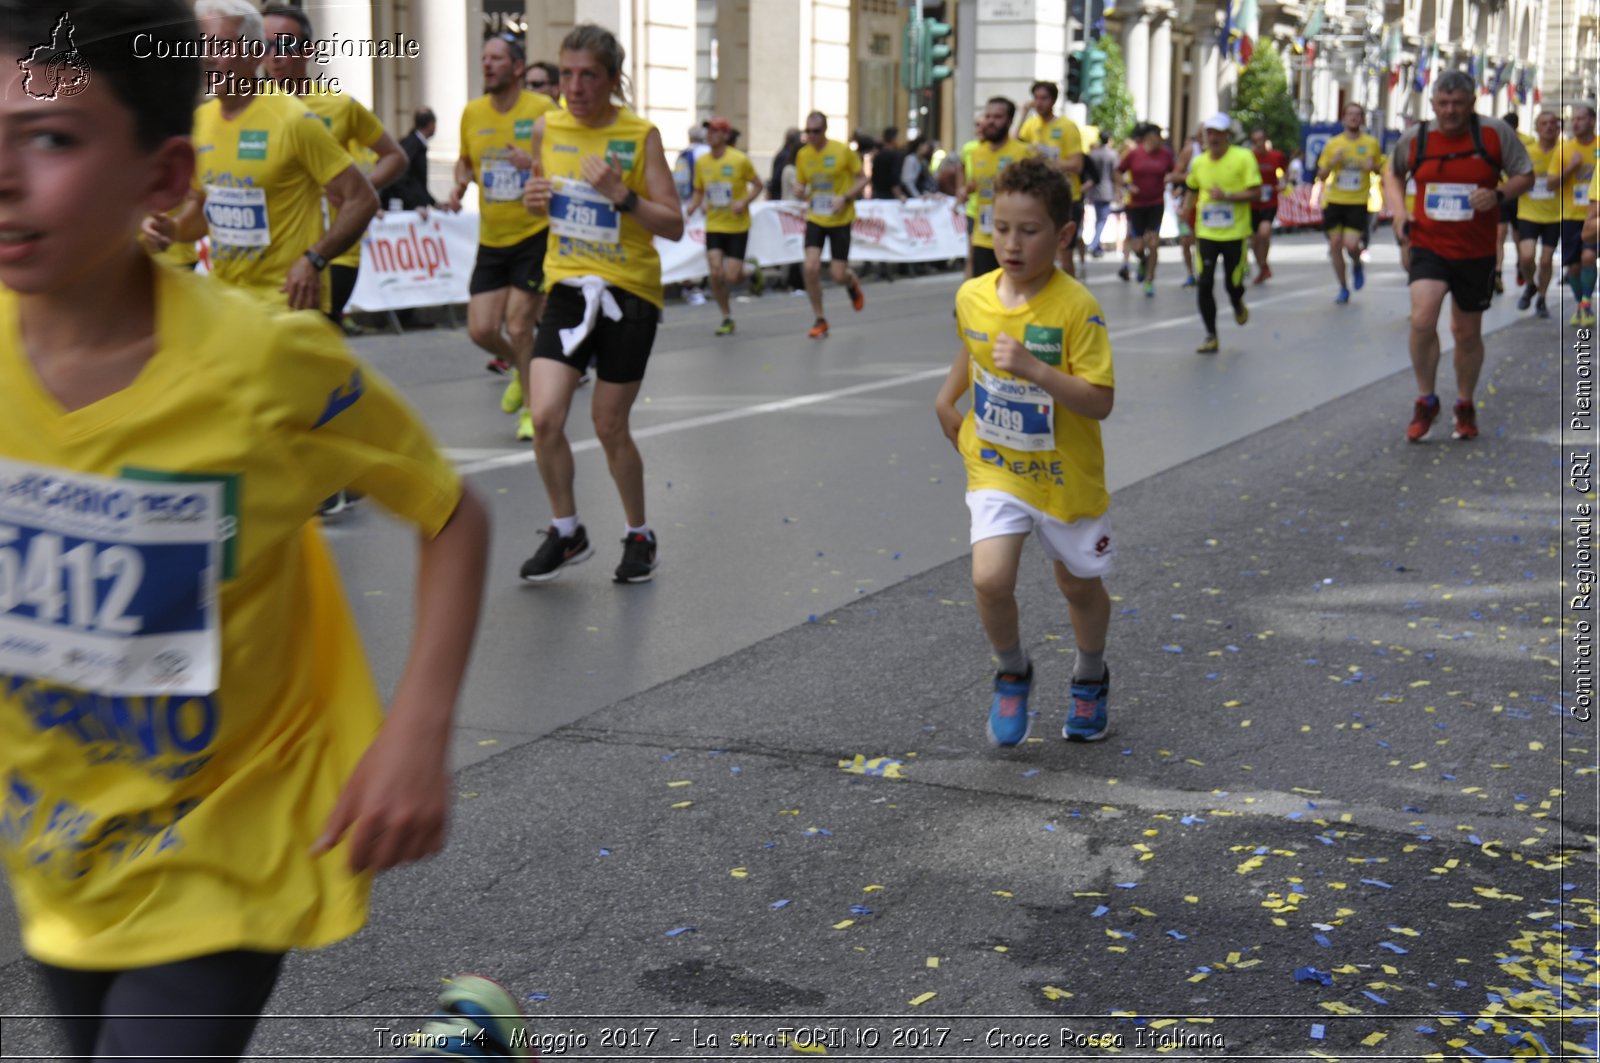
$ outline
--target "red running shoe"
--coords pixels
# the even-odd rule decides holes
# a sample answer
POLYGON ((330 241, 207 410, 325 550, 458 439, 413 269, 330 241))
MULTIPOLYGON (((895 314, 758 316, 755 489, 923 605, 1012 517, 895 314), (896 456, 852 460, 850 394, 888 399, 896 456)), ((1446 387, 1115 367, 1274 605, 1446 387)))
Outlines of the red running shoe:
POLYGON ((1436 395, 1420 396, 1415 402, 1413 417, 1406 431, 1406 437, 1409 442, 1418 442, 1427 434, 1440 410, 1440 404, 1436 395))

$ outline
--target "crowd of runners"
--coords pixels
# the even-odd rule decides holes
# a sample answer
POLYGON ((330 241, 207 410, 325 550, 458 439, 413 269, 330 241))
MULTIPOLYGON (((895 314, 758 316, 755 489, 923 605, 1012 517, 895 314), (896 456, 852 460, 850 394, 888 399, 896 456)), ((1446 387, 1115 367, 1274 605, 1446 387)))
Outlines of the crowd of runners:
MULTIPOLYGON (((427 110, 398 142, 365 106, 338 92, 302 92, 316 28, 299 8, 208 0, 84 0, 71 27, 34 4, 0 0, 0 35, 23 60, 0 101, 0 390, 13 401, 0 425, 0 475, 14 519, 32 521, 25 578, 4 600, 62 654, 5 658, 0 740, 13 806, 0 833, 26 942, 63 1016, 66 1045, 77 1056, 239 1057, 289 950, 336 942, 364 923, 372 873, 434 853, 444 841, 447 735, 477 624, 488 516, 399 394, 350 353, 337 326, 354 285, 361 235, 384 202, 459 211, 477 186, 479 246, 471 277, 467 336, 508 379, 501 403, 535 453, 551 521, 519 577, 540 584, 594 553, 578 510, 568 421, 577 389, 593 376, 590 416, 626 520, 613 579, 627 585, 653 579, 660 545, 647 517, 644 463, 629 426, 666 300, 656 241, 681 239, 687 214, 705 211, 709 283, 725 336, 735 333, 731 294, 745 279, 751 204, 768 191, 725 118, 712 118, 680 188, 658 130, 628 102, 618 38, 596 24, 574 28, 552 62, 529 62, 516 36, 489 37, 480 53, 484 92, 462 111, 451 192, 437 205, 427 190, 425 150, 438 122, 427 110), (313 512, 352 493, 368 495, 418 528, 418 624, 410 662, 383 715, 313 512), (186 720, 181 742, 118 745, 102 706, 144 704, 159 696, 186 720), (72 537, 96 579, 122 585, 91 618, 61 544, 72 537), (133 35, 155 34, 183 59, 134 64, 133 35), (75 64, 95 75, 72 95, 29 91, 75 64), (210 242, 210 279, 184 273, 202 236, 210 242), (201 57, 221 89, 200 104, 201 57), (128 612, 133 602, 166 625, 158 632, 128 612), (86 651, 85 627, 116 653, 86 651), (248 836, 251 859, 229 855, 248 836)), ((1237 326, 1248 325, 1247 277, 1267 283, 1275 210, 1296 160, 1219 113, 1175 153, 1147 123, 1117 147, 1057 112, 1058 86, 1037 82, 1021 122, 1012 99, 988 99, 974 140, 954 158, 970 234, 966 277, 953 298, 960 347, 933 407, 965 466, 978 615, 999 664, 987 721, 992 743, 1014 748, 1029 735, 1034 672, 1019 631, 1016 588, 1025 540, 1036 535, 1069 610, 1076 646, 1062 737, 1094 742, 1108 733, 1108 576, 1115 556, 1099 424, 1114 408, 1113 346, 1099 301, 1078 277, 1115 213, 1128 228, 1121 277, 1154 298, 1168 195, 1178 190, 1178 241, 1203 331, 1200 354, 1218 352, 1218 272, 1237 326)), ((1438 323, 1448 295, 1455 367, 1454 438, 1475 439, 1483 312, 1503 287, 1501 244, 1514 231, 1517 306, 1546 318, 1558 247, 1578 326, 1594 325, 1596 153, 1594 105, 1540 113, 1533 137, 1475 111, 1473 79, 1452 71, 1432 82, 1432 114, 1385 152, 1356 104, 1304 176, 1319 181, 1336 304, 1364 289, 1371 183, 1379 180, 1409 276, 1411 360, 1418 390, 1405 437, 1419 442, 1440 412, 1438 323)), ((803 279, 815 340, 829 336, 822 266, 856 313, 866 300, 849 258, 856 202, 875 184, 860 153, 810 113, 789 158, 788 197, 805 204, 803 279)), ((517 1002, 492 982, 459 978, 442 995, 423 1055, 477 1058, 514 1055, 517 1002)), ((889 195, 924 194, 935 182, 931 143, 900 151, 891 130, 875 159, 889 195)))

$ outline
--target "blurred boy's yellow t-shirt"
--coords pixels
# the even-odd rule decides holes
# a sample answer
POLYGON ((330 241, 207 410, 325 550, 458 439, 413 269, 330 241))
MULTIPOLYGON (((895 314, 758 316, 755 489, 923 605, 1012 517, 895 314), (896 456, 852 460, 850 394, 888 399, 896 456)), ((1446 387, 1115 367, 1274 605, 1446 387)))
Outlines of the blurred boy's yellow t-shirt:
POLYGON ((331 944, 364 924, 370 877, 350 872, 346 846, 314 859, 308 855, 350 774, 381 725, 381 706, 328 548, 313 517, 320 500, 345 487, 362 492, 433 537, 444 527, 460 499, 460 481, 419 420, 391 386, 356 359, 320 313, 282 312, 200 276, 159 266, 156 295, 157 350, 128 388, 69 412, 43 387, 21 346, 16 295, 0 288, 0 393, 7 396, 0 438, 0 565, 32 574, 24 592, 0 597, 0 851, 9 870, 28 954, 47 963, 78 969, 117 969, 158 964, 229 949, 276 951, 331 944))

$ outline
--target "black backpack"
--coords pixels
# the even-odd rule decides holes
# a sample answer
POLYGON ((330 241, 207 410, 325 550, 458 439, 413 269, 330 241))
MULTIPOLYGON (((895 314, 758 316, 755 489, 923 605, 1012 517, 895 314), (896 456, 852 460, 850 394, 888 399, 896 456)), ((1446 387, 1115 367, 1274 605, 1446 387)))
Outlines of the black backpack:
MULTIPOLYGON (((1492 166, 1497 174, 1502 171, 1502 159, 1489 154, 1485 148, 1479 116, 1474 112, 1469 119, 1469 125, 1473 146, 1470 151, 1449 153, 1436 157, 1432 161, 1451 161, 1476 155, 1481 157, 1492 166)), ((1426 150, 1428 134, 1431 123, 1426 121, 1419 124, 1415 142, 1415 148, 1409 170, 1414 175, 1421 163, 1427 159, 1426 150)))

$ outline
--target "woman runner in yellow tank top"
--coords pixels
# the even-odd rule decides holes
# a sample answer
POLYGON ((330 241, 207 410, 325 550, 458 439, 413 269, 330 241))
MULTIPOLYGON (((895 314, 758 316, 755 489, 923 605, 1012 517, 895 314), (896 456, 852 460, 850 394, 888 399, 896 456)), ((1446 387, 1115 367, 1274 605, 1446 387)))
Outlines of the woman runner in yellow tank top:
POLYGON ((558 71, 566 109, 549 112, 535 124, 532 145, 534 167, 522 199, 529 212, 550 217, 544 279, 548 298, 528 377, 538 465, 552 507, 553 523, 538 551, 522 566, 521 578, 534 583, 553 579, 561 568, 592 556, 588 535, 578 519, 574 489, 574 462, 564 430, 573 394, 584 368, 594 363, 596 380, 591 414, 627 519, 622 560, 615 572, 617 582, 636 583, 650 580, 657 561, 657 542, 646 521, 642 461, 629 430, 629 414, 640 389, 662 306, 661 269, 651 238, 680 239, 685 225, 658 129, 621 103, 623 50, 612 33, 593 24, 576 27, 562 42, 558 71))

